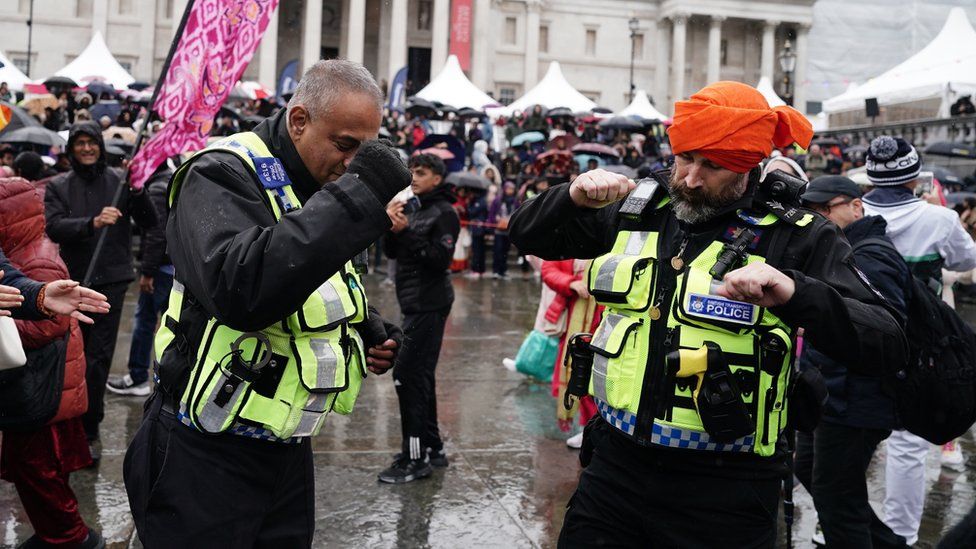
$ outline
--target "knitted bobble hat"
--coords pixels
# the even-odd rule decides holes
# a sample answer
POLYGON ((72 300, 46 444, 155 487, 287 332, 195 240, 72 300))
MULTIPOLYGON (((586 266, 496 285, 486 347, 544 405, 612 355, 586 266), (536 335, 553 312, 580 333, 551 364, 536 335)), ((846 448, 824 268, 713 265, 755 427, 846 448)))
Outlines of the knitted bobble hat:
POLYGON ((902 185, 916 179, 921 169, 921 160, 919 154, 913 146, 902 138, 887 136, 876 137, 872 142, 866 156, 866 170, 869 181, 876 186, 893 186, 902 185))

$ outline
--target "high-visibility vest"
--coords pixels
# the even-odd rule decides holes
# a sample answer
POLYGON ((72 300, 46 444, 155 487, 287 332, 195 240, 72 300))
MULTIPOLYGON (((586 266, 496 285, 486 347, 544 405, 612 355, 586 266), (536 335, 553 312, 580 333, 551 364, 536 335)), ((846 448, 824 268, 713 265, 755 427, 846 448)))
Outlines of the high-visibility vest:
MULTIPOLYGON (((588 273, 589 292, 607 308, 590 344, 594 357, 589 389, 603 418, 623 433, 634 438, 644 391, 652 391, 653 415, 649 433, 640 433, 642 439, 661 446, 711 451, 750 452, 766 457, 774 454, 776 441, 787 420, 787 395, 794 356, 795 331, 766 308, 726 299, 712 294, 713 279, 709 273, 725 243, 716 240, 694 259, 684 261, 678 273, 670 303, 664 303, 658 283, 660 270, 673 268, 669 262, 662 263, 658 255, 659 232, 620 231, 610 252, 593 260, 588 273), (696 377, 680 378, 669 372, 662 358, 669 352, 702 348, 706 341, 718 344, 735 378, 756 430, 734 441, 716 441, 704 428, 693 397, 698 381, 696 377), (665 338, 652 341, 655 323, 666 322, 665 338)), ((772 214, 749 218, 753 223, 767 229, 781 221, 772 214)), ((764 257, 749 253, 747 263, 765 261, 764 257)), ((796 225, 808 224, 813 216, 807 216, 796 225)))
MULTIPOLYGON (((341 414, 350 414, 365 376, 363 342, 352 324, 360 322, 367 316, 367 301, 363 284, 350 262, 315 291, 295 313, 256 333, 244 334, 211 317, 207 322, 198 348, 188 352, 193 361, 188 382, 180 398, 179 418, 204 432, 270 433, 280 439, 316 435, 321 428, 328 413, 333 410, 341 414), (256 375, 241 364, 264 364, 256 375)), ((219 140, 198 153, 179 168, 172 178, 169 195, 170 208, 175 207, 188 167, 201 156, 214 151, 230 152, 241 158, 265 189, 264 195, 278 222, 287 211, 302 208, 281 163, 255 133, 245 132, 219 140)), ((154 341, 156 356, 161 356, 174 342, 184 300, 184 288, 177 272, 167 308, 154 341)))

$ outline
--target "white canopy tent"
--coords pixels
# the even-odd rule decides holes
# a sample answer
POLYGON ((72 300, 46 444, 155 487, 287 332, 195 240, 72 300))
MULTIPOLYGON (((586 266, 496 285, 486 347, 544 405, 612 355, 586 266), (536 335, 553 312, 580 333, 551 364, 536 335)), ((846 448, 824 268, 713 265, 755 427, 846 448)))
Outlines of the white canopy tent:
POLYGON ((759 79, 759 81, 756 88, 765 98, 770 108, 781 106, 786 106, 786 102, 777 94, 769 78, 764 76, 759 79))
POLYGON ((0 51, 0 82, 7 82, 9 89, 16 91, 21 91, 25 83, 29 83, 30 79, 22 72, 0 51))
POLYGON ((469 80, 463 72, 455 55, 450 55, 441 71, 432 79, 430 83, 417 93, 416 96, 429 101, 438 102, 458 108, 470 108, 482 111, 486 106, 497 106, 497 101, 482 91, 469 80))
POLYGON ((112 85, 117 89, 124 89, 135 80, 118 62, 110 52, 100 32, 95 32, 91 40, 84 50, 69 64, 57 71, 54 75, 67 77, 72 79, 80 85, 84 86, 92 81, 100 80, 112 85))
POLYGON ((876 98, 880 106, 889 106, 929 100, 939 105, 937 112, 932 112, 931 116, 948 116, 949 106, 960 96, 976 93, 976 32, 962 8, 956 7, 951 10, 941 31, 925 48, 895 67, 863 84, 827 100, 823 104, 824 111, 831 114, 849 111, 865 111, 865 99, 876 98))
POLYGON ((630 104, 616 115, 621 116, 638 116, 645 119, 663 121, 669 117, 657 110, 651 102, 645 90, 637 90, 630 104))
POLYGON ((583 112, 590 111, 597 106, 594 102, 579 92, 565 79, 558 62, 552 61, 543 79, 534 87, 521 97, 507 107, 508 112, 522 111, 535 105, 541 105, 547 109, 562 107, 567 108, 574 112, 583 112))

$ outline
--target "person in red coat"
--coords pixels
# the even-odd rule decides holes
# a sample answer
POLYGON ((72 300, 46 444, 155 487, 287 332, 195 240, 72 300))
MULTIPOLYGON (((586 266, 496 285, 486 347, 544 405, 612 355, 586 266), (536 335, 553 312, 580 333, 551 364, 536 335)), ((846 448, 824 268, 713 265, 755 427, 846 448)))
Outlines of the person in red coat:
MULTIPOLYGON (((541 279, 546 285, 556 292, 556 296, 546 313, 546 320, 554 324, 561 324, 560 317, 566 314, 565 330, 562 334, 552 381, 553 393, 557 398, 557 417, 561 429, 569 432, 573 417, 578 408, 580 424, 585 425, 596 413, 596 406, 590 397, 586 396, 578 401, 578 405, 572 410, 565 410, 563 400, 570 372, 563 366, 567 341, 572 335, 582 332, 593 333, 599 324, 602 314, 602 309, 588 293, 586 281, 586 272, 589 266, 590 261, 569 259, 557 261, 544 261, 541 268, 541 279)), ((582 443, 582 432, 567 440, 567 445, 573 448, 579 448, 582 443)))
MULTIPOLYGON (((13 482, 36 533, 26 546, 98 547, 101 540, 99 534, 88 529, 78 511, 78 501, 69 484, 68 474, 92 464, 83 426, 80 418, 88 406, 85 378, 85 360, 82 336, 77 319, 67 316, 57 316, 44 320, 15 320, 25 349, 37 349, 63 336, 70 330, 66 355, 62 396, 57 412, 47 425, 37 430, 24 432, 4 431, 0 460, 0 478, 13 482)), ((0 179, 0 245, 11 263, 32 279, 43 282, 68 279, 68 270, 60 258, 57 246, 46 237, 44 230, 44 209, 42 197, 32 184, 21 178, 0 179)))

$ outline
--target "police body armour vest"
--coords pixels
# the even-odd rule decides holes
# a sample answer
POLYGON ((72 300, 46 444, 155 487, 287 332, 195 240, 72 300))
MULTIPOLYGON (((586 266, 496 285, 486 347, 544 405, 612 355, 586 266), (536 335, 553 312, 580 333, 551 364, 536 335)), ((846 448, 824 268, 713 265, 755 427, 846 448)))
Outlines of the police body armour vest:
MULTIPOLYGON (((634 438, 644 390, 653 392, 653 412, 649 433, 640 433, 643 439, 662 446, 723 452, 751 452, 763 456, 773 455, 778 434, 786 426, 787 392, 794 354, 794 331, 767 309, 713 295, 713 279, 709 273, 724 245, 714 240, 701 254, 679 267, 671 303, 661 303, 663 293, 658 284, 661 269, 673 268, 670 263, 661 264, 658 255, 659 232, 620 231, 610 252, 593 260, 588 275, 589 292, 606 307, 604 316, 591 341, 594 357, 589 392, 596 400, 601 416, 625 434, 634 438), (701 349, 706 343, 719 346, 749 411, 753 432, 733 441, 718 441, 704 429, 694 398, 699 380, 694 377, 679 378, 663 364, 653 364, 652 345, 663 345, 663 350, 654 355, 661 358, 670 351, 701 349), (652 343, 653 326, 659 322, 667 323, 664 340, 652 343)), ((767 229, 780 221, 771 214, 764 218, 742 217, 767 229)), ((763 257, 749 253, 747 262, 765 261, 763 257)))
MULTIPOLYGON (((257 333, 245 334, 211 318, 207 322, 198 348, 188 353, 194 360, 187 385, 180 398, 180 418, 206 433, 234 432, 269 433, 280 439, 316 435, 330 410, 346 415, 351 412, 365 374, 362 340, 351 324, 362 321, 367 314, 367 300, 359 276, 349 262, 312 294, 297 312, 257 333), (258 372, 240 365, 263 365, 258 372)), ((280 161, 272 156, 264 142, 255 133, 245 132, 217 141, 183 164, 173 177, 169 194, 170 208, 174 207, 188 167, 196 158, 213 151, 229 152, 240 157, 253 172, 264 189, 267 202, 278 222, 286 212, 302 207, 280 161)), ((167 309, 155 339, 155 356, 160 356, 177 339, 173 327, 179 324, 184 297, 183 285, 175 281, 167 309)))

